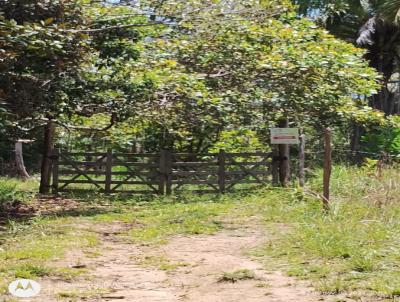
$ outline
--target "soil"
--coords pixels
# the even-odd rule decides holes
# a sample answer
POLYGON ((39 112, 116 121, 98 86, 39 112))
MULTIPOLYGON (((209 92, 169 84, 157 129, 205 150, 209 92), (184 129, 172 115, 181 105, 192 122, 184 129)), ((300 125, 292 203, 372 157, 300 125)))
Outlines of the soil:
MULTIPOLYGON (((7 220, 24 221, 28 221, 36 216, 50 216, 54 215, 61 216, 79 216, 79 215, 91 212, 101 212, 102 208, 97 205, 85 205, 73 199, 67 199, 60 197, 48 197, 41 196, 29 203, 18 200, 7 202, 0 204, 0 226, 6 224, 7 220)), ((107 207, 104 207, 104 211, 106 211, 107 207)))
POLYGON ((71 252, 61 265, 76 269, 87 269, 87 273, 77 279, 66 281, 53 278, 41 280, 42 292, 38 297, 29 301, 90 301, 169 302, 180 301, 203 302, 295 302, 333 301, 333 297, 317 295, 307 283, 298 281, 272 269, 275 266, 271 263, 262 263, 251 257, 249 252, 264 243, 268 238, 262 231, 266 227, 254 225, 228 229, 213 235, 183 236, 172 237, 165 245, 138 245, 130 244, 120 238, 119 234, 124 228, 123 224, 101 225, 96 231, 100 233, 103 242, 99 256, 92 257, 79 251, 71 252), (244 269, 255 274, 250 278, 233 282, 221 282, 222 275, 244 269))

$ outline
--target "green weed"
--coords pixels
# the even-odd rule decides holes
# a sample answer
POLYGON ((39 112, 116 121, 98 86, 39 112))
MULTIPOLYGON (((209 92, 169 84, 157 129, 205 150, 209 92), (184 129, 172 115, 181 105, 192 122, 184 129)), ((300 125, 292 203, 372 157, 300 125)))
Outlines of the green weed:
POLYGON ((104 295, 110 293, 110 289, 98 288, 93 288, 89 289, 76 289, 61 291, 57 294, 59 298, 65 298, 71 301, 83 300, 96 298, 100 298, 104 295))
POLYGON ((229 282, 234 283, 239 281, 246 280, 256 279, 256 275, 255 275, 254 271, 247 269, 241 269, 233 272, 228 272, 224 273, 221 277, 218 278, 218 282, 229 282))
POLYGON ((34 178, 24 181, 12 178, 0 177, 0 204, 7 202, 12 202, 16 200, 26 201, 30 201, 33 197, 38 187, 38 181, 34 178))

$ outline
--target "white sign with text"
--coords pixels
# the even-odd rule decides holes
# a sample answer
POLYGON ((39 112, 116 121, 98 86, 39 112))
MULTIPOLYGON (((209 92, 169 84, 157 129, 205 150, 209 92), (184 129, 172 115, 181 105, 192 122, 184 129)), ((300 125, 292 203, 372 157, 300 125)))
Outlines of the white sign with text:
POLYGON ((299 129, 297 128, 271 128, 271 144, 299 144, 299 129))

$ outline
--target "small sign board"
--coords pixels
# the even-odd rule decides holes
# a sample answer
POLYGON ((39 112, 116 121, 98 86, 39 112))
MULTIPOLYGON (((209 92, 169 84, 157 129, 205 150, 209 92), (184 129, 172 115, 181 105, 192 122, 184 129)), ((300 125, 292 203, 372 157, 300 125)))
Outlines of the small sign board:
POLYGON ((297 128, 271 128, 271 144, 298 144, 300 143, 299 138, 299 129, 297 128))

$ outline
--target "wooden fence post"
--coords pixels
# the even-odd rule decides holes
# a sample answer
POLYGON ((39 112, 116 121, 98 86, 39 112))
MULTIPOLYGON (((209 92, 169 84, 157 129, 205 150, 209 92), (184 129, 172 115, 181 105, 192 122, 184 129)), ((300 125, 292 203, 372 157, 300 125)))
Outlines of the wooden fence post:
MULTIPOLYGON (((290 149, 290 145, 288 144, 280 144, 278 145, 279 149, 279 157, 280 161, 279 168, 279 179, 281 186, 286 187, 287 187, 290 180, 290 149)), ((289 123, 288 119, 284 119, 280 121, 279 126, 281 128, 287 128, 289 127, 289 123)))
POLYGON ((324 209, 325 211, 329 210, 330 204, 329 206, 330 196, 330 181, 332 170, 332 131, 329 127, 325 129, 324 138, 324 142, 325 146, 324 147, 325 152, 324 153, 324 160, 323 183, 323 201, 324 209))
POLYGON ((271 166, 272 172, 271 170, 272 178, 272 182, 273 186, 279 186, 279 163, 280 165, 279 149, 278 145, 273 145, 272 156, 272 168, 271 166))
POLYGON ((166 150, 160 150, 159 155, 159 193, 160 195, 164 195, 165 194, 165 190, 167 175, 167 170, 166 172, 167 165, 166 161, 167 159, 166 154, 166 150))
POLYGON ((166 185, 166 193, 167 195, 171 195, 172 193, 172 160, 173 162, 172 154, 170 150, 165 150, 165 163, 166 163, 165 167, 166 185))
POLYGON ((105 176, 105 193, 110 193, 111 191, 112 172, 113 160, 113 152, 111 148, 107 149, 106 165, 105 176))
POLYGON ((58 193, 59 181, 59 158, 60 150, 57 148, 53 150, 52 159, 52 165, 53 169, 52 174, 53 174, 52 189, 53 194, 57 194, 58 193))
POLYGON ((52 170, 51 163, 51 153, 54 148, 55 123, 56 122, 50 120, 44 128, 44 136, 43 151, 41 167, 41 176, 39 192, 42 194, 48 194, 50 190, 51 174, 52 170))
POLYGON ((289 148, 290 148, 288 144, 281 144, 279 145, 280 153, 279 176, 280 183, 282 187, 287 187, 290 179, 290 167, 289 148))
POLYGON ((219 193, 224 193, 225 191, 225 176, 226 178, 225 171, 225 162, 226 160, 225 155, 225 151, 224 150, 220 150, 218 156, 218 177, 219 193))
POLYGON ((300 138, 299 158, 299 183, 300 187, 304 187, 305 185, 305 134, 301 134, 299 138, 300 138))

